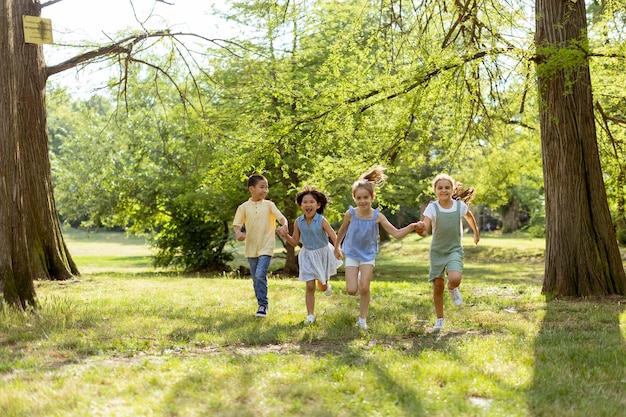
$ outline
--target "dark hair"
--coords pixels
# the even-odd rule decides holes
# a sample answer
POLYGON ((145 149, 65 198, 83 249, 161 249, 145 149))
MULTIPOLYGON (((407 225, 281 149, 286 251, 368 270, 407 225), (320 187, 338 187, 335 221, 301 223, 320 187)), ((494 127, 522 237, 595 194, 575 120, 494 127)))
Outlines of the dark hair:
POLYGON ((297 205, 300 206, 305 196, 310 194, 321 206, 315 211, 320 214, 323 214, 325 208, 328 202, 329 202, 327 197, 325 194, 311 186, 305 185, 302 191, 298 193, 295 200, 297 205))
POLYGON ((387 179, 387 175, 383 172, 387 169, 384 167, 379 165, 374 167, 367 172, 361 175, 359 179, 353 183, 352 188, 352 193, 353 197, 357 189, 362 188, 366 189, 372 197, 375 195, 375 191, 376 187, 382 187, 387 179))
POLYGON ((252 187, 256 186, 257 183, 264 180, 267 181, 267 180, 263 175, 259 174, 253 174, 248 178, 247 185, 248 187, 252 186, 252 187))

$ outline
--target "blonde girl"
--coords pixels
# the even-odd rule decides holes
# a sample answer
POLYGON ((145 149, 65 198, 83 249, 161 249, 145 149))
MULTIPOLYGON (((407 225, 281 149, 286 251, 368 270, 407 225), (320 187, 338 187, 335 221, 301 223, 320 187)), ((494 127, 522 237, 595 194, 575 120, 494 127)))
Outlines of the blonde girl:
POLYGON ((368 329, 366 321, 370 302, 370 285, 375 264, 375 258, 378 252, 379 224, 392 236, 399 240, 415 229, 418 223, 413 223, 401 229, 397 228, 391 224, 384 214, 380 212, 378 208, 374 209, 372 205, 376 196, 376 188, 382 186, 387 177, 384 172, 385 168, 381 166, 377 166, 362 175, 352 186, 352 196, 356 207, 350 206, 344 217, 343 221, 338 232, 335 254, 339 260, 345 255, 345 273, 346 287, 348 294, 353 295, 360 294, 360 315, 357 324, 360 329, 368 329))
POLYGON ((466 220, 473 231, 474 243, 478 244, 480 238, 475 219, 467 205, 474 195, 474 188, 463 191, 463 184, 457 182, 450 176, 446 174, 439 174, 432 181, 433 189, 437 199, 429 204, 424 212, 424 220, 418 222, 417 231, 421 236, 425 236, 432 229, 432 236, 430 252, 429 282, 433 282, 433 297, 436 316, 436 321, 433 330, 438 331, 444 327, 444 276, 447 272, 448 281, 447 286, 452 301, 455 306, 461 306, 462 298, 459 288, 462 276, 464 252, 461 242, 463 232, 462 217, 466 220))

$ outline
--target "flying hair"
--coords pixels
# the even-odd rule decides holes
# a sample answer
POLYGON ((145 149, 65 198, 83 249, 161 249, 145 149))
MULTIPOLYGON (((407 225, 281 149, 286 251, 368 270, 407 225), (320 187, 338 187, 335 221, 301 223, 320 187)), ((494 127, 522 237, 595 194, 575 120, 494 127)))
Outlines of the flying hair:
POLYGON ((470 206, 471 201, 475 196, 475 189, 472 187, 465 189, 463 183, 455 181, 450 175, 446 174, 439 174, 433 179, 432 184, 434 190, 438 182, 443 180, 448 181, 452 184, 453 192, 451 197, 455 200, 460 200, 470 206))
POLYGON ((387 169, 380 165, 375 166, 365 173, 361 175, 359 179, 353 183, 352 190, 353 196, 357 189, 362 188, 366 189, 373 197, 375 194, 375 189, 383 186, 388 176, 383 172, 387 169))
POLYGON ((325 208, 329 201, 326 195, 320 191, 309 185, 305 185, 302 191, 296 195, 296 203, 299 207, 301 205, 304 197, 310 194, 321 206, 315 211, 320 214, 323 214, 325 208))

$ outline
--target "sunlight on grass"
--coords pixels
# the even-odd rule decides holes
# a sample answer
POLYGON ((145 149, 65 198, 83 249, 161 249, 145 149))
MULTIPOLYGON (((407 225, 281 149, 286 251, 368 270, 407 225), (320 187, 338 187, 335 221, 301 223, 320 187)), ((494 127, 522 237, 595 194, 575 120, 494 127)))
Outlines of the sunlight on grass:
POLYGON ((263 415, 312 416, 617 416, 626 406, 626 316, 623 299, 575 302, 555 301, 547 303, 540 294, 543 269, 541 244, 521 238, 484 237, 477 247, 467 247, 462 287, 465 303, 457 309, 445 298, 446 330, 433 334, 432 286, 427 281, 429 240, 413 236, 383 245, 377 262, 367 332, 357 330, 358 297, 347 296, 341 274, 334 279, 334 295, 316 294, 317 324, 307 327, 301 324, 306 315, 303 284, 295 278, 270 277, 270 316, 266 319, 255 318, 256 304, 250 279, 227 275, 216 277, 153 270, 149 263, 150 250, 141 240, 129 239, 120 234, 69 234, 70 248, 83 263, 84 275, 68 281, 36 283, 41 309, 23 314, 4 308, 0 312, 0 415, 5 416, 258 416, 263 415))

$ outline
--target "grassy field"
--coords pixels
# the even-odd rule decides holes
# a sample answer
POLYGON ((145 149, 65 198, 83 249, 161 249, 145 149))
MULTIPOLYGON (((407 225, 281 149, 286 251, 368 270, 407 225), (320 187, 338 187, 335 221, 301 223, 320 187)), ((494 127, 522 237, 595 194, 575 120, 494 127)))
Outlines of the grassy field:
MULTIPOLYGON (((466 263, 462 287, 465 304, 456 309, 445 296, 446 329, 438 334, 431 331, 434 317, 430 285, 426 282, 429 240, 414 235, 385 245, 378 256, 367 332, 357 330, 358 299, 347 295, 340 275, 336 278, 334 295, 328 297, 318 292, 316 306, 317 324, 306 327, 301 324, 305 317, 304 286, 294 278, 270 276, 270 317, 255 319, 256 304, 250 279, 236 275, 210 276, 191 275, 151 268, 150 250, 142 241, 114 233, 87 233, 72 231, 65 236, 83 275, 66 282, 36 282, 42 309, 22 315, 5 308, 0 311, 0 416, 411 416, 626 416, 626 318, 624 298, 576 301, 556 300, 548 302, 540 294, 543 271, 543 240, 485 235, 477 247, 466 238, 466 263)), ((279 268, 283 251, 277 250, 273 265, 279 268)), ((234 266, 245 265, 238 247, 234 266)))

